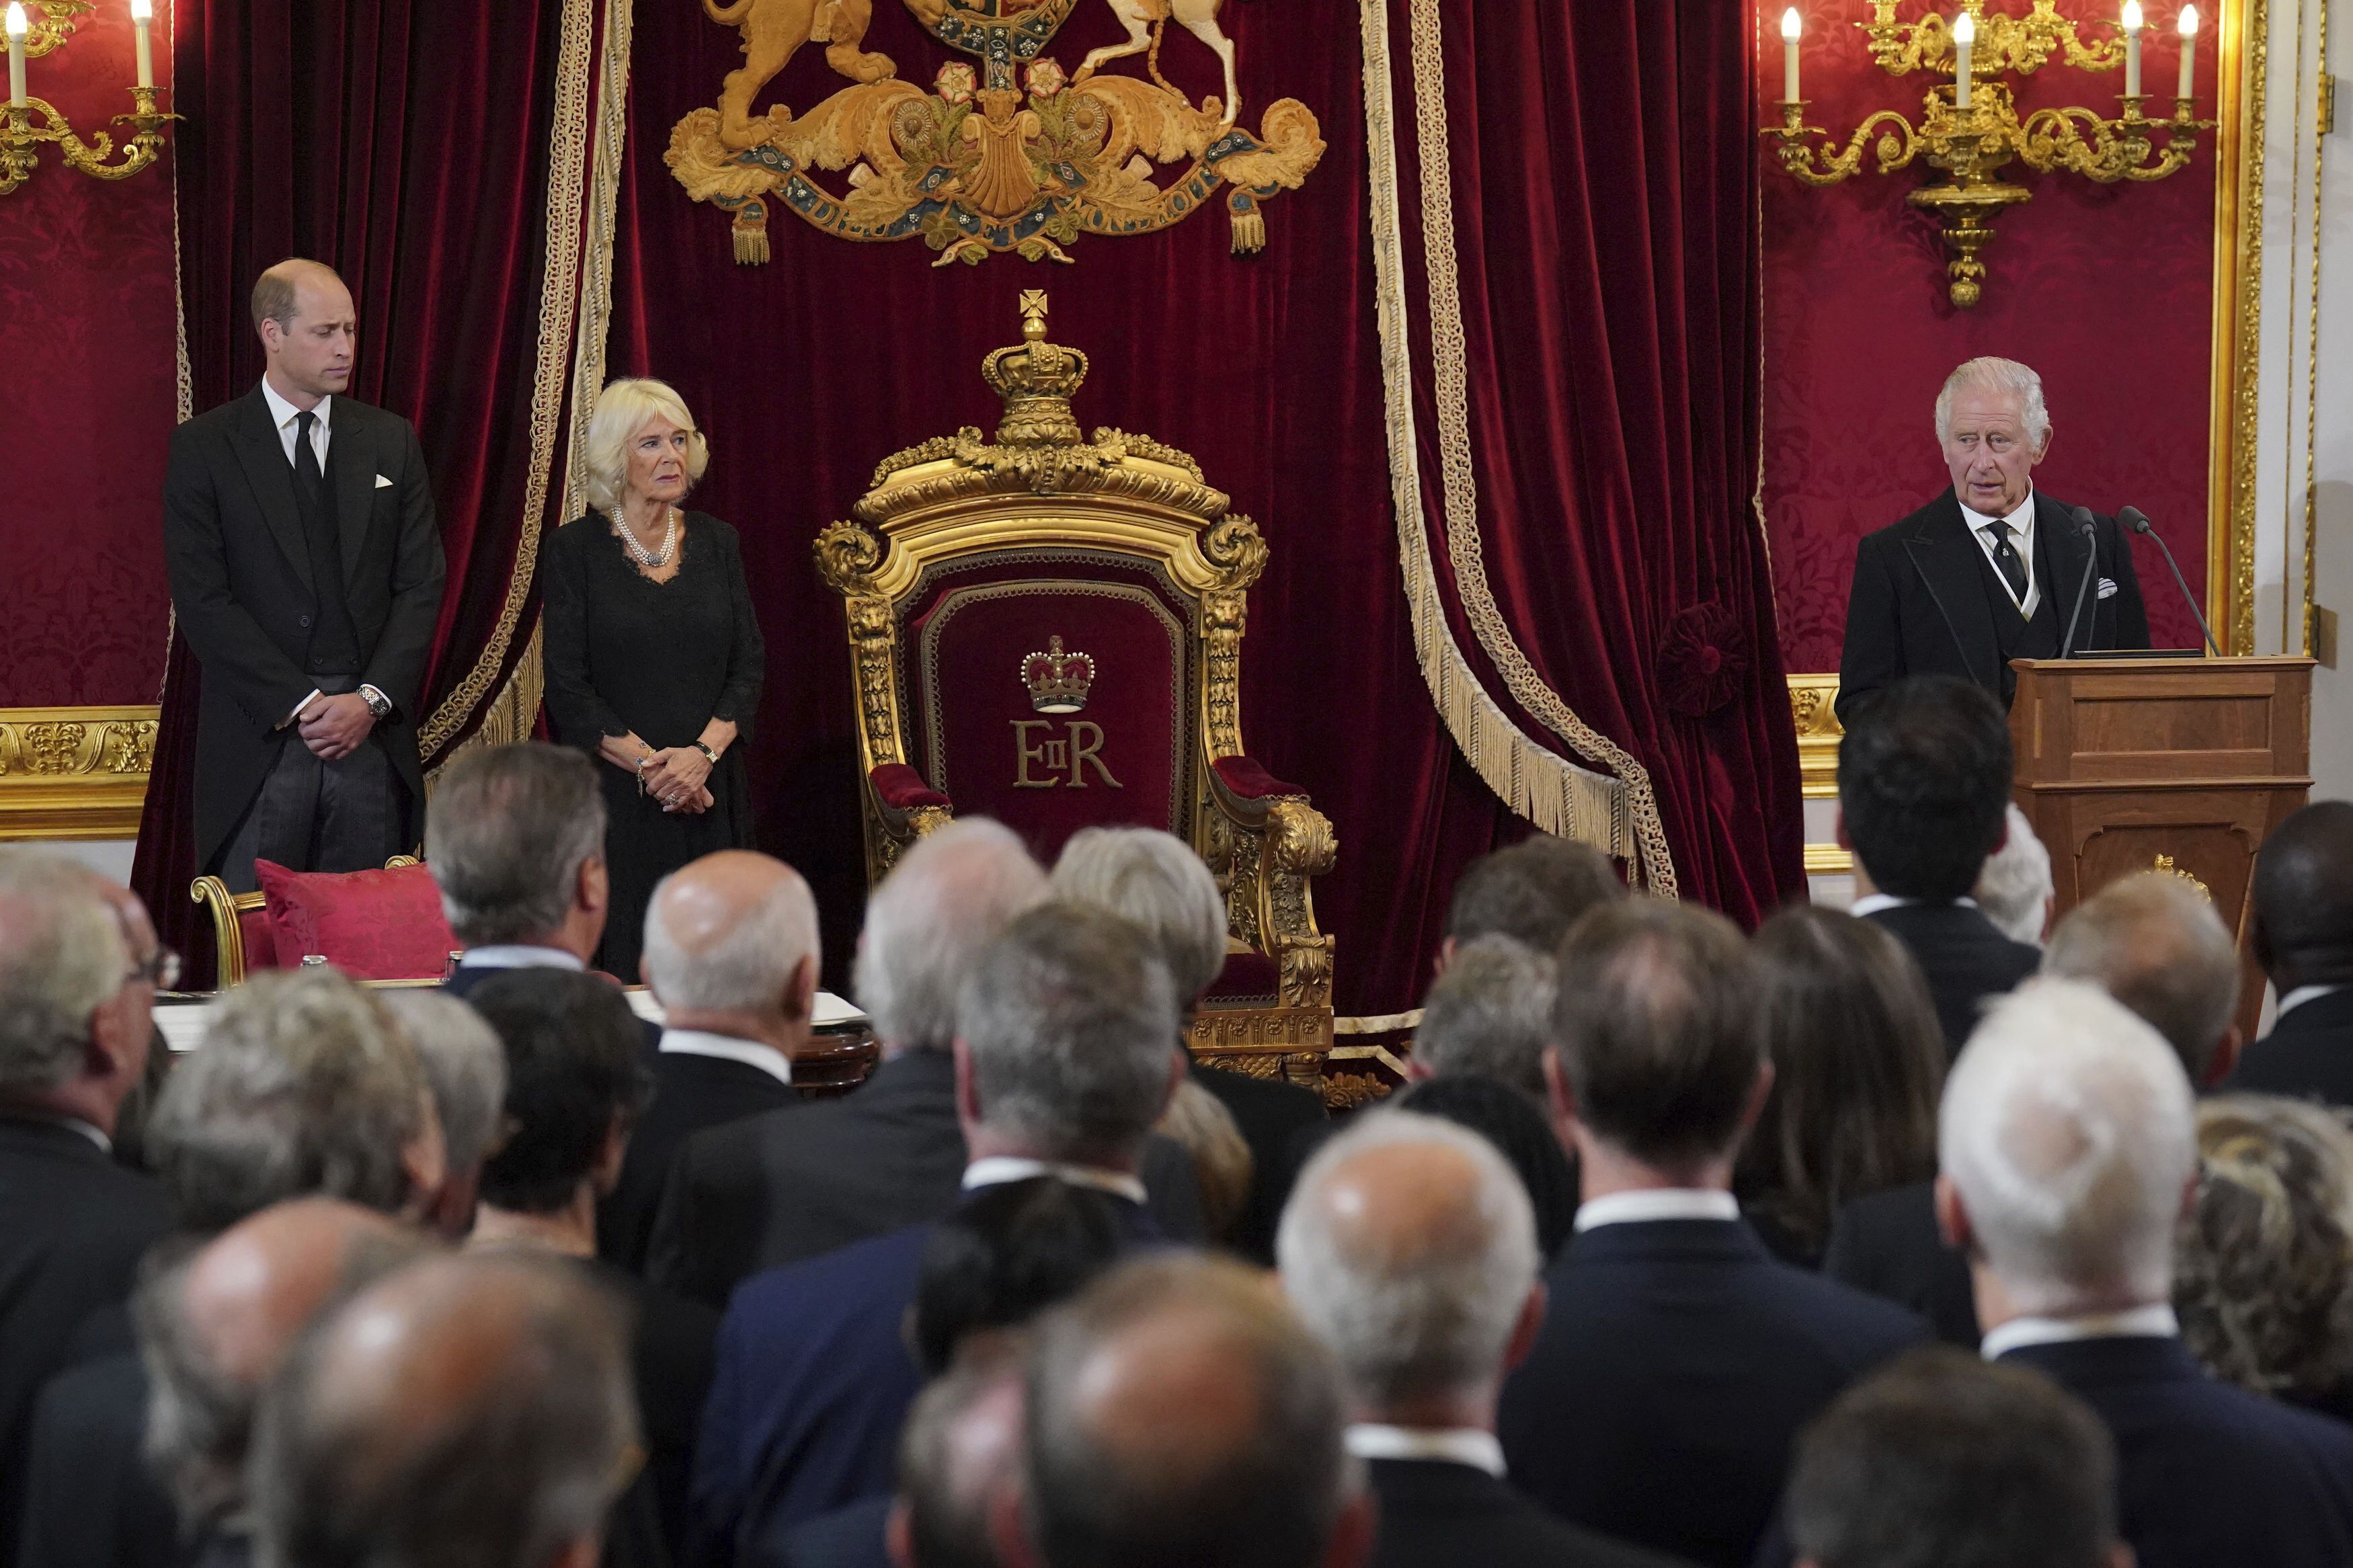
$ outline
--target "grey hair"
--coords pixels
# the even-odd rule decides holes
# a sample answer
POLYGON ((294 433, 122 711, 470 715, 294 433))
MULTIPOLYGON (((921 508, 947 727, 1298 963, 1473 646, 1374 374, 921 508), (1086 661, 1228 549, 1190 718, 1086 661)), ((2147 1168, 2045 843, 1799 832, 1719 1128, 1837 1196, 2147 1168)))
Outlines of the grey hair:
POLYGON ((2099 985, 2165 1037, 2194 1082, 2205 1077, 2236 1006, 2241 978, 2237 946, 2207 894, 2186 878, 2152 869, 2117 880, 2078 906, 2054 930, 2042 972, 2099 985))
POLYGON ((395 1213, 412 1196, 403 1153, 432 1125, 428 1086, 409 1040, 374 998, 332 969, 308 968, 259 973, 218 1003, 201 1046, 170 1072, 147 1130, 147 1147, 184 1229, 214 1232, 281 1199, 315 1193, 395 1213))
POLYGON ((1131 922, 1087 906, 1050 902, 1018 916, 975 965, 959 993, 958 1032, 968 1050, 983 1121, 1024 1142, 1039 1158, 1090 1163, 1131 1157, 1166 1106, 1180 1020, 1171 983, 1150 939, 1131 922))
POLYGON ((2013 802, 2007 807, 2007 834, 2001 847, 1986 859, 1972 895, 1986 917, 2010 940, 2041 945, 2049 908, 2054 891, 2050 854, 2021 808, 2013 802))
POLYGON ((1985 1258, 2018 1310, 2029 1314, 2066 1315, 2094 1300, 2163 1301, 2170 1289, 2175 1224, 2198 1158, 2191 1086, 2176 1055, 2155 1030, 2094 985, 2045 977, 1993 1004, 1947 1077, 1939 1118, 1939 1167, 1957 1188, 1985 1258))
POLYGON ((664 1007, 733 1011, 774 1007, 803 959, 818 962, 821 954, 818 911, 809 888, 797 875, 785 877, 717 940, 691 953, 681 948, 663 913, 665 893, 679 872, 662 878, 649 901, 643 930, 643 963, 647 982, 664 1007))
POLYGON ((475 1008, 436 988, 388 990, 380 999, 414 1047, 439 1116, 448 1169, 457 1173, 474 1171, 487 1157, 501 1121, 507 1088, 507 1063, 499 1036, 475 1008))
POLYGON ((1086 827, 1068 839, 1050 878, 1055 898, 1105 908, 1135 924, 1155 942, 1183 1005, 1190 1005, 1217 978, 1226 962, 1228 928, 1225 904, 1211 871, 1189 845, 1163 830, 1145 827, 1086 827))
POLYGON ((2021 427, 2030 443, 2038 446, 2048 437, 2052 427, 2045 404, 2042 380, 2037 372, 2021 363, 1995 356, 1980 356, 1963 363, 1950 374, 1939 393, 1935 404, 1935 427, 1939 445, 1950 438, 1952 406, 1961 391, 1971 389, 1997 392, 2015 396, 2020 404, 2021 427))
POLYGON ((580 868, 603 855, 607 816, 592 763, 580 752, 535 742, 463 752, 442 771, 427 824, 427 860, 440 889, 444 912, 454 935, 468 947, 533 941, 555 931, 571 908, 580 868))
POLYGON ((685 468, 690 485, 700 481, 709 464, 709 446, 682 397, 666 383, 648 378, 620 378, 607 384, 597 398, 583 449, 586 500, 600 513, 618 503, 628 470, 628 444, 658 416, 689 432, 685 468))
POLYGON ((913 844, 869 900, 853 974, 853 993, 881 1041, 896 1046, 947 1049, 956 1032, 956 994, 976 959, 1012 918, 1046 897, 1046 876, 1011 830, 989 819, 975 817, 954 821, 913 844))
POLYGON ((94 875, 78 863, 44 852, 12 847, 0 850, 0 1093, 47 1090, 71 1079, 81 1065, 90 1036, 90 1016, 121 990, 131 960, 117 918, 96 889, 94 875))
POLYGON ((1304 1169, 1281 1222, 1275 1248, 1280 1270, 1294 1310, 1335 1354, 1357 1394, 1375 1407, 1477 1387, 1498 1376, 1514 1329, 1539 1275, 1541 1260, 1531 1201, 1519 1177, 1487 1138, 1451 1122, 1403 1109, 1371 1113, 1324 1145, 1304 1169), (1449 1150, 1469 1163, 1473 1177, 1463 1192, 1430 1200, 1419 1233, 1386 1221, 1335 1226, 1324 1193, 1348 1165, 1377 1151, 1415 1146, 1449 1150))
POLYGON ((1545 1051, 1553 1044, 1556 968, 1554 960, 1509 937, 1491 933, 1460 944, 1425 998, 1422 1020, 1414 1038, 1412 1055, 1434 1077, 1476 1074, 1498 1079, 1542 1100, 1546 1092, 1542 1064, 1545 1051))

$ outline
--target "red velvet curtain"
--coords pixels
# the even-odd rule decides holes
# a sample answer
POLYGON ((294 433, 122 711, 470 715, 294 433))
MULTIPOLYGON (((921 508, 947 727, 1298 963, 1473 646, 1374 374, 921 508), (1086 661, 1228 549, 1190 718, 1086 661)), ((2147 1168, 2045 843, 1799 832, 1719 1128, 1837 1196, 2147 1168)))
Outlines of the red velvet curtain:
MULTIPOLYGON (((182 278, 196 410, 244 395, 259 378, 263 361, 246 303, 258 271, 290 254, 332 264, 353 290, 361 334, 351 395, 411 418, 428 459, 449 571, 427 713, 473 668, 500 613, 522 528, 540 323, 550 143, 567 0, 500 0, 499 5, 448 5, 427 0, 180 0, 174 40, 182 278)), ((210 942, 192 940, 188 881, 195 873, 191 806, 197 668, 184 641, 175 638, 133 880, 174 944, 202 958, 210 942)), ((507 658, 519 656, 535 600, 507 658)))

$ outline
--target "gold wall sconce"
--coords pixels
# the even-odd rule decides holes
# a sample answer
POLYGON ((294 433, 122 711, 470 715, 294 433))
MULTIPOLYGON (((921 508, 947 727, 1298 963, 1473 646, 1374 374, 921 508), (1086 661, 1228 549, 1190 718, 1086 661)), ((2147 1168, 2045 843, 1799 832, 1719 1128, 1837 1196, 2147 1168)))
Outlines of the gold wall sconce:
POLYGON ((1894 173, 1920 156, 1947 177, 1908 193, 1909 204, 1936 217, 1952 258, 1947 267, 1951 303, 1965 310, 1979 302, 1988 268, 1978 256, 1993 237, 1993 221, 2005 207, 2031 199, 2032 191, 1999 177, 2013 159, 2038 172, 2069 171, 2104 184, 2165 179, 2191 162, 2199 133, 2217 122, 2193 119, 2198 9, 2185 3, 2178 13, 2179 75, 2171 118, 2147 119, 2141 78, 2144 18, 2140 0, 2123 0, 2116 37, 2084 42, 2074 21, 2057 16, 2054 0, 2034 0, 2027 16, 1986 15, 1986 0, 1965 0, 1950 23, 1934 9, 1909 24, 1895 21, 1897 0, 1873 0, 1873 20, 1856 24, 1868 36, 1872 58, 1893 78, 1926 70, 1950 78, 1928 89, 1918 129, 1894 109, 1869 115, 1840 151, 1827 130, 1805 125, 1799 60, 1801 18, 1794 5, 1783 15, 1784 79, 1780 123, 1759 132, 1777 139, 1778 162, 1798 181, 1815 187, 1839 184, 1861 171, 1867 144, 1881 174, 1894 173), (2032 75, 2055 58, 2078 69, 2125 72, 2120 114, 2111 121, 2084 107, 2042 108, 2021 119, 2007 77, 2032 75))
POLYGON ((38 163, 38 146, 54 142, 67 164, 96 178, 122 180, 153 163, 162 148, 164 123, 179 116, 157 111, 151 41, 153 0, 128 0, 134 33, 135 68, 132 112, 113 117, 112 124, 128 122, 134 130, 118 151, 111 136, 100 131, 86 143, 52 103, 26 92, 26 61, 48 55, 73 36, 78 19, 95 9, 92 0, 34 0, 34 16, 21 0, 10 0, 0 24, 5 30, 8 62, 8 98, 0 110, 0 195, 14 191, 30 176, 38 163))

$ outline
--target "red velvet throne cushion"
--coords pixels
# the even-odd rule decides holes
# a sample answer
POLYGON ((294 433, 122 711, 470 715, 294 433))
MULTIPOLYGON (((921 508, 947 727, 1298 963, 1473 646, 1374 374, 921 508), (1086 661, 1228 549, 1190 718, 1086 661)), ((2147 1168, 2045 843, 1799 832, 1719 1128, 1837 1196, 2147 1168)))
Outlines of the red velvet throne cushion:
MULTIPOLYGON (((455 941, 443 914, 437 883, 424 865, 340 874, 295 872, 268 860, 256 860, 256 872, 271 926, 276 966, 291 968, 307 954, 321 954, 354 979, 432 979, 445 974, 455 941)), ((255 963, 248 935, 248 968, 271 966, 255 963)))

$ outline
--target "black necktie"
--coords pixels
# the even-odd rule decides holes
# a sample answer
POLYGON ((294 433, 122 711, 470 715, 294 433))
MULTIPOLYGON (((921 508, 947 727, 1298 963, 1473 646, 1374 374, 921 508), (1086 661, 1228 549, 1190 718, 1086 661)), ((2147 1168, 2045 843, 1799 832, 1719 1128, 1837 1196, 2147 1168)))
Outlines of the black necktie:
POLYGON ((2010 541, 2010 529, 2005 521, 1988 525, 1987 532, 1995 539, 1992 558, 2009 586, 2013 598, 2022 604, 2028 589, 2028 575, 2025 564, 2010 541))
POLYGON ((299 501, 307 512, 317 504, 323 495, 324 480, 313 440, 313 433, 318 422, 314 411, 298 412, 294 462, 299 501))

